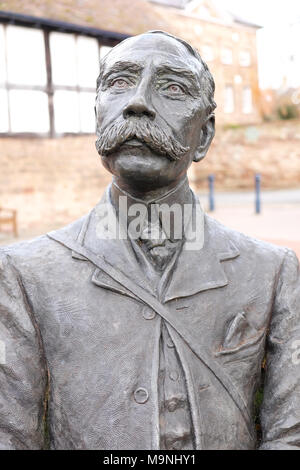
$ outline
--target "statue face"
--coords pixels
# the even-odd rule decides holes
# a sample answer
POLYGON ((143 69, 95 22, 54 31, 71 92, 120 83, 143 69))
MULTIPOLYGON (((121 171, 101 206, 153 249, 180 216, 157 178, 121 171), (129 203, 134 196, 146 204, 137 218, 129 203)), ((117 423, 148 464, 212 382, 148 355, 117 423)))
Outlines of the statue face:
POLYGON ((183 44, 172 38, 159 34, 144 34, 125 41, 112 50, 106 59, 96 104, 98 142, 96 144, 104 165, 112 174, 131 185, 146 189, 153 189, 174 184, 184 177, 189 166, 197 154, 204 156, 213 137, 214 123, 212 118, 207 124, 207 115, 202 97, 201 82, 202 66, 183 44))

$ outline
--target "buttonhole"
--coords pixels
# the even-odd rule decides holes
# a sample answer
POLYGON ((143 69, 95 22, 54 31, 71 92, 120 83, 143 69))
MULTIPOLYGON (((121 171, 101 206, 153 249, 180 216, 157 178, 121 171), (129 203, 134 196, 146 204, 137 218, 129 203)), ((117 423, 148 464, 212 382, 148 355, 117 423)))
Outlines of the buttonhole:
POLYGON ((186 309, 190 308, 187 306, 183 306, 181 307, 177 307, 176 309, 177 311, 186 309))
POLYGON ((199 392, 201 392, 209 388, 211 386, 207 384, 207 385, 200 386, 199 388, 199 392))

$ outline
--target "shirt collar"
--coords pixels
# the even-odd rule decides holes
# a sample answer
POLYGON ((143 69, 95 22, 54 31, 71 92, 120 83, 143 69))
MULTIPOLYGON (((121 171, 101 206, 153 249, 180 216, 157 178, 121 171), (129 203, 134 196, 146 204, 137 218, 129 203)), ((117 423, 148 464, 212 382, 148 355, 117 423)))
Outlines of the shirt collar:
POLYGON ((115 209, 119 219, 128 227, 130 223, 136 216, 130 215, 129 216, 130 210, 134 204, 140 204, 146 208, 145 212, 148 216, 148 220, 155 224, 155 217, 158 221, 159 216, 159 224, 166 235, 170 239, 176 238, 176 233, 174 230, 173 223, 175 219, 171 218, 171 226, 166 226, 166 219, 162 216, 162 212, 157 211, 158 206, 166 205, 166 207, 170 208, 174 207, 175 204, 181 208, 182 220, 182 233, 184 233, 184 229, 188 220, 183 217, 185 210, 193 205, 193 195, 188 183, 188 179, 186 178, 176 186, 176 187, 159 197, 148 200, 140 199, 133 196, 119 187, 114 181, 112 184, 110 190, 110 199, 115 209), (119 198, 124 198, 122 204, 120 203, 121 199, 119 198))

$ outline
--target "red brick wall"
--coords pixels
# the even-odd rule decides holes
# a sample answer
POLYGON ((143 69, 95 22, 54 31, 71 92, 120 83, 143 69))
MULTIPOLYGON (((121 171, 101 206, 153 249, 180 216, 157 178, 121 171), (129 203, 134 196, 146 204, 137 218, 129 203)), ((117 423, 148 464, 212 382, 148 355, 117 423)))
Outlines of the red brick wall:
MULTIPOLYGON (((105 187, 111 179, 110 175, 103 167, 94 145, 95 136, 76 137, 56 139, 34 139, 4 138, 0 139, 0 206, 18 209, 19 215, 19 224, 23 232, 29 232, 38 224, 41 228, 41 233, 50 227, 63 225, 86 213, 94 206, 101 196, 105 187)), ((300 121, 267 123, 254 128, 242 127, 225 131, 219 128, 211 148, 204 161, 193 165, 191 173, 192 179, 197 188, 207 188, 207 177, 211 172, 216 174, 216 189, 252 189, 254 173, 258 172, 262 174, 262 188, 283 188, 300 187, 300 121)))
POLYGON ((67 137, 60 139, 17 139, 5 138, 0 140, 1 151, 0 168, 0 206, 18 209, 20 227, 24 231, 30 231, 37 223, 41 225, 41 230, 54 225, 60 226, 67 223, 84 214, 94 206, 101 196, 103 190, 110 180, 110 175, 104 170, 94 145, 95 138, 90 136, 82 137, 67 137))

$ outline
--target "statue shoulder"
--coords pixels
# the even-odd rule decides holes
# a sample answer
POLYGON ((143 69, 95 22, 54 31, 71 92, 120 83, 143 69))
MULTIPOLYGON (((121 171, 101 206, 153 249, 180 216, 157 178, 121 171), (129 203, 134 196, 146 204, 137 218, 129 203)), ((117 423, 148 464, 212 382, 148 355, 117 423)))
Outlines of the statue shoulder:
MULTIPOLYGON (((56 260, 60 260, 60 263, 66 251, 64 247, 57 243, 46 234, 28 240, 19 242, 9 245, 0 247, 0 263, 5 263, 4 259, 8 259, 20 272, 34 269, 35 270, 56 260)), ((76 240, 82 228, 89 216, 89 213, 74 222, 55 231, 52 233, 64 233, 76 240)))
POLYGON ((281 263, 287 252, 287 248, 264 241, 230 228, 224 225, 208 215, 205 215, 206 236, 210 238, 214 246, 227 244, 234 247, 240 254, 242 258, 248 257, 257 262, 260 260, 269 260, 276 264, 281 263))

